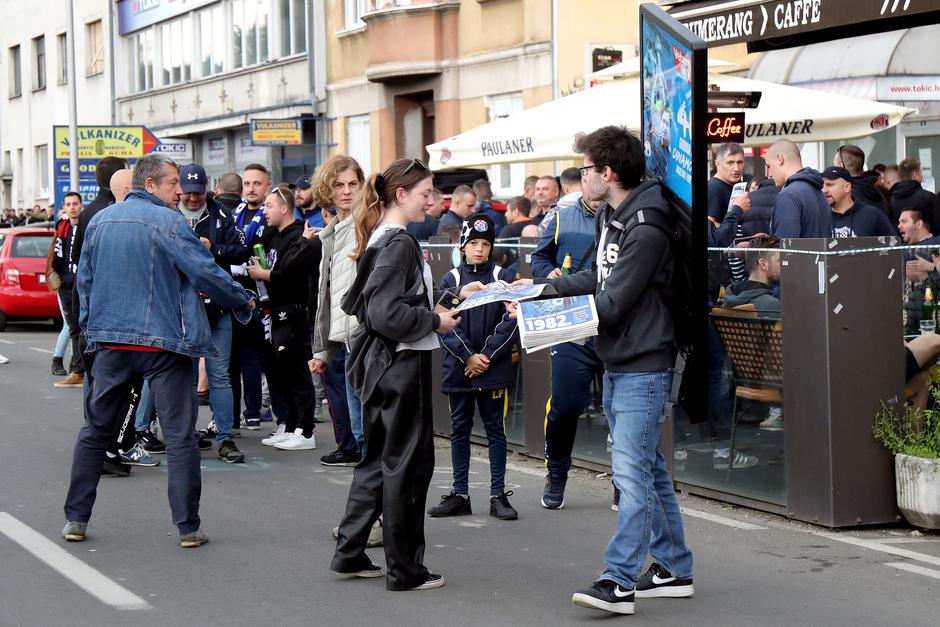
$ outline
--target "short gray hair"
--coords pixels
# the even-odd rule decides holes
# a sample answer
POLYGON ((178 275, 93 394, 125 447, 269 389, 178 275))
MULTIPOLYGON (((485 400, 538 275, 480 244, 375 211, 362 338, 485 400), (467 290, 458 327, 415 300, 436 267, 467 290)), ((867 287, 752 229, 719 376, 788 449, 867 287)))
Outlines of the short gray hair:
POLYGON ((162 179, 165 175, 164 166, 168 164, 176 168, 180 167, 175 161, 164 155, 151 153, 139 159, 133 167, 132 188, 137 189, 145 189, 145 182, 148 178, 159 184, 162 179))
POLYGON ((744 149, 739 143, 729 142, 720 145, 717 149, 715 155, 717 160, 720 160, 730 155, 744 154, 744 149))

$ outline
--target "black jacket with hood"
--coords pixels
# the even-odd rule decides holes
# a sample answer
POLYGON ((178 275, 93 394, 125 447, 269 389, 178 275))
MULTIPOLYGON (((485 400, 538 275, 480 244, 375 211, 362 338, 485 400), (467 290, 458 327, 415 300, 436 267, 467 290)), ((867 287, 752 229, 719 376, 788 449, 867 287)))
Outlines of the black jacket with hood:
POLYGON ((868 205, 880 209, 887 219, 889 216, 888 204, 884 196, 875 185, 876 178, 869 175, 861 174, 863 175, 853 177, 852 186, 852 193, 853 199, 856 203, 868 205))
POLYGON ((874 236, 892 236, 897 234, 896 228, 891 225, 886 215, 879 209, 869 205, 856 202, 847 212, 843 214, 832 211, 833 229, 833 236, 837 238, 865 237, 874 236))
POLYGON ((590 267, 572 276, 553 279, 536 279, 536 283, 550 283, 561 296, 594 294, 599 321, 597 352, 607 370, 620 373, 660 371, 674 366, 675 354, 673 320, 663 294, 671 290, 674 267, 672 244, 668 236, 657 227, 643 228, 640 224, 625 234, 624 227, 637 212, 646 209, 670 214, 671 210, 663 199, 660 183, 650 178, 637 186, 618 207, 603 206, 598 213, 595 228, 597 254, 590 267))
POLYGON ((893 224, 898 224, 900 215, 904 209, 912 208, 920 210, 926 220, 930 223, 931 231, 936 232, 940 221, 939 209, 936 196, 922 187, 920 183, 914 180, 902 180, 891 187, 891 219, 893 224))

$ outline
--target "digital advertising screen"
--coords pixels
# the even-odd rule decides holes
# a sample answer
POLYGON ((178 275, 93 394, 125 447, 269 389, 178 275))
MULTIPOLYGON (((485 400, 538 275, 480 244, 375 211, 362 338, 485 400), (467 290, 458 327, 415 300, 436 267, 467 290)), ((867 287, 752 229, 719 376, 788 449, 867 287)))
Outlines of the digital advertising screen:
POLYGON ((697 53, 690 45, 671 33, 654 19, 644 15, 641 28, 642 80, 642 137, 648 170, 662 179, 690 208, 693 204, 693 156, 696 152, 695 124, 702 112, 698 105, 693 87, 693 61, 697 53))

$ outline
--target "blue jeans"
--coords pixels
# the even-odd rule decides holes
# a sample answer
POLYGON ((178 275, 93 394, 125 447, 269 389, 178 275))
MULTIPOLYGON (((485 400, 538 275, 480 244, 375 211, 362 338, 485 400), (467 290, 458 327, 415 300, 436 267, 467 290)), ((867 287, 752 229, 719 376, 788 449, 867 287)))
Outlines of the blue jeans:
POLYGON ((142 387, 139 403, 135 417, 135 431, 142 432, 147 430, 156 418, 155 406, 153 396, 151 392, 149 382, 145 381, 142 387))
POLYGON ((362 421, 362 405, 351 384, 348 377, 346 379, 346 396, 350 422, 350 428, 360 450, 363 451, 365 446, 362 421))
MULTIPOLYGON (((358 441, 354 434, 351 424, 351 415, 348 399, 348 380, 345 369, 346 359, 347 354, 345 348, 338 351, 328 365, 323 380, 333 425, 335 439, 338 449, 345 454, 351 454, 359 448, 358 441)), ((360 433, 361 431, 361 404, 360 406, 360 433)))
MULTIPOLYGON (((206 369, 209 386, 209 401, 212 417, 216 425, 218 443, 231 438, 234 419, 234 402, 229 375, 229 363, 231 351, 232 331, 232 317, 226 313, 211 327, 212 341, 222 354, 217 358, 206 358, 206 369)), ((193 359, 194 369, 193 393, 195 397, 198 381, 198 359, 193 359)))
POLYGON ((503 493, 507 452, 504 424, 508 409, 508 388, 494 390, 459 392, 449 392, 448 397, 452 420, 451 451, 454 481, 453 485, 455 494, 468 496, 468 480, 470 461, 470 438, 476 408, 479 407, 481 417, 487 437, 491 479, 491 496, 498 496, 503 493))
POLYGON ((604 373, 604 409, 609 422, 613 442, 612 453, 613 480, 620 493, 617 529, 605 552, 605 569, 600 578, 613 581, 627 589, 633 589, 648 554, 660 565, 677 577, 692 577, 692 555, 685 543, 681 516, 671 480, 665 468, 665 461, 658 449, 660 438, 665 400, 671 391, 672 371, 633 373, 604 373))
POLYGON ((73 455, 70 484, 64 509, 67 521, 88 522, 91 516, 106 450, 115 437, 126 410, 129 389, 137 377, 146 377, 152 387, 167 448, 168 496, 174 523, 182 534, 194 532, 200 527, 199 506, 201 490, 200 455, 195 434, 196 406, 192 396, 184 392, 191 383, 192 373, 191 358, 171 352, 140 352, 105 348, 96 352, 90 375, 85 378, 84 400, 85 420, 79 432, 73 455))
POLYGON ((53 357, 63 359, 70 338, 69 327, 62 304, 61 299, 57 298, 57 303, 59 304, 60 312, 62 316, 62 327, 56 341, 53 357))

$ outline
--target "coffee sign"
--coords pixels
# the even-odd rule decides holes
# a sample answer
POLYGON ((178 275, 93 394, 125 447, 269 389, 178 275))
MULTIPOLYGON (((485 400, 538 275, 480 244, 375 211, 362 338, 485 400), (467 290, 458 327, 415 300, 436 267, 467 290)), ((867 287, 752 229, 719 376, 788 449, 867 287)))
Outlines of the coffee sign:
POLYGON ((734 112, 730 113, 709 113, 706 118, 706 135, 708 143, 726 143, 730 142, 739 143, 743 143, 745 139, 745 116, 744 112, 734 112))

